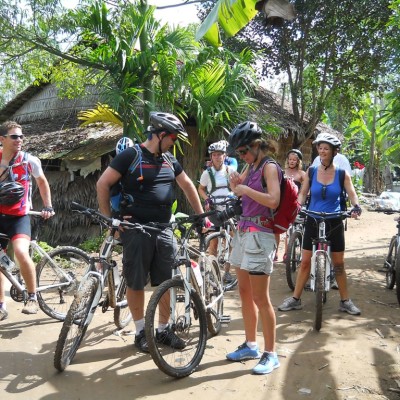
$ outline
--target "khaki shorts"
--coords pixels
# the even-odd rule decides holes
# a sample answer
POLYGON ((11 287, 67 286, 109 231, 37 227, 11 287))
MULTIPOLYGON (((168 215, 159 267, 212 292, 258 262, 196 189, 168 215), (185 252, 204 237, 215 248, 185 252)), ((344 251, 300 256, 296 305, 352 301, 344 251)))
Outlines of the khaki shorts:
POLYGON ((232 243, 232 251, 229 260, 232 266, 248 271, 250 273, 254 273, 271 275, 273 270, 273 261, 276 250, 276 242, 274 234, 266 232, 256 231, 258 232, 245 232, 237 231, 234 236, 232 243))

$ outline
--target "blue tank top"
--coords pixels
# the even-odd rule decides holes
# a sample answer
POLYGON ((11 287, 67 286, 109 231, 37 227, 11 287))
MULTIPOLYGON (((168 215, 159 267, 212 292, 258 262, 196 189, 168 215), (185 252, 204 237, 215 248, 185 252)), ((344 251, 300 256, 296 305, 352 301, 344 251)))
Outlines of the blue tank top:
POLYGON ((321 184, 317 179, 318 174, 316 170, 313 175, 310 189, 311 195, 311 199, 310 204, 308 208, 313 211, 322 212, 327 212, 332 213, 341 211, 340 204, 340 199, 341 189, 339 177, 339 169, 335 169, 335 175, 334 180, 331 184, 325 185, 321 184))

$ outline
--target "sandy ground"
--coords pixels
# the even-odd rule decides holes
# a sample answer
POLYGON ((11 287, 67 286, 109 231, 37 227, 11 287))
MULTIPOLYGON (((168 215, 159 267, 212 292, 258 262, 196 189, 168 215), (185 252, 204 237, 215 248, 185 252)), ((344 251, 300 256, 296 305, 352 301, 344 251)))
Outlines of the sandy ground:
MULTIPOLYGON (((225 300, 225 312, 231 315, 232 320, 217 337, 209 338, 200 368, 189 377, 178 380, 170 378, 157 369, 150 356, 136 352, 133 347, 132 323, 122 335, 116 335, 111 311, 102 314, 99 309, 72 364, 61 374, 53 368, 53 355, 61 324, 50 319, 41 312, 36 316, 21 315, 21 303, 8 302, 10 317, 0 324, 0 396, 1 400, 16 399, 70 399, 164 399, 220 399, 222 395, 230 399, 321 399, 400 399, 400 316, 395 292, 385 289, 382 264, 390 238, 396 231, 393 216, 364 211, 361 220, 348 222, 346 262, 351 298, 362 310, 362 316, 352 316, 338 312, 338 291, 331 291, 324 309, 323 327, 319 333, 313 331, 313 294, 308 292, 303 295, 303 311, 277 312, 277 346, 281 367, 268 376, 257 376, 249 374, 256 361, 233 363, 225 360, 225 355, 244 341, 238 291, 228 293, 225 300)), ((284 265, 278 262, 272 277, 271 295, 276 308, 290 292, 286 283, 284 265)), ((258 343, 263 344, 260 334, 258 343)))

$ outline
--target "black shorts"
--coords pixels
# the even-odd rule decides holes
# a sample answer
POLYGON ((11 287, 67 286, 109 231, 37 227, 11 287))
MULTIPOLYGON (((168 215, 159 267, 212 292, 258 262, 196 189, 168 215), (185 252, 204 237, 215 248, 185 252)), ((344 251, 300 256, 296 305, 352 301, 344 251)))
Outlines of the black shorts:
POLYGON ((151 232, 150 236, 146 234, 132 230, 126 230, 121 233, 121 239, 123 246, 123 271, 128 287, 134 290, 143 290, 146 285, 149 273, 152 286, 157 286, 172 276, 172 268, 176 252, 176 241, 171 229, 167 228, 160 233, 155 233, 151 232))
MULTIPOLYGON (((327 239, 331 242, 331 252, 342 252, 345 250, 345 246, 344 227, 343 220, 339 218, 335 218, 331 219, 326 219, 326 226, 325 230, 327 239)), ((312 240, 318 238, 318 224, 316 220, 311 217, 307 217, 305 227, 303 242, 303 249, 312 251, 312 240)))
MULTIPOLYGON (((29 215, 21 216, 12 216, 8 215, 0 214, 0 233, 6 234, 10 240, 12 240, 20 236, 24 236, 30 239, 31 235, 31 223, 29 215)), ((8 241, 1 239, 0 243, 3 248, 6 248, 8 241)))

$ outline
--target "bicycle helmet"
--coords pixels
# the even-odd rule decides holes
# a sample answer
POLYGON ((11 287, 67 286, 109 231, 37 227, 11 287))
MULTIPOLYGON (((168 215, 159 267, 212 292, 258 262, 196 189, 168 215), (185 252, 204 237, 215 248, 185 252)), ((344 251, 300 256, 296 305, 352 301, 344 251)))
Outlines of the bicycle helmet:
POLYGON ((289 155, 289 154, 293 153, 297 155, 300 161, 301 159, 302 161, 303 156, 301 151, 297 149, 292 149, 288 151, 286 155, 286 159, 289 155))
POLYGON ((127 137, 122 137, 122 138, 118 140, 115 151, 117 155, 126 149, 134 146, 134 144, 133 140, 127 137))
POLYGON ((341 144, 340 140, 336 137, 326 132, 321 132, 323 133, 319 133, 317 137, 312 143, 312 144, 327 143, 331 145, 335 148, 339 148, 341 145, 341 144))
POLYGON ((251 143, 255 140, 260 138, 262 134, 261 128, 255 122, 247 121, 237 125, 232 131, 229 137, 229 147, 234 150, 241 146, 249 145, 251 143))
POLYGON ((177 117, 173 115, 168 113, 158 112, 150 112, 150 124, 151 124, 149 128, 150 132, 158 131, 164 129, 171 133, 175 133, 184 137, 189 137, 183 126, 181 122, 177 117))
POLYGON ((25 190, 21 183, 13 181, 8 182, 4 182, 0 183, 0 205, 13 205, 19 202, 24 196, 25 190))
POLYGON ((212 143, 208 148, 208 152, 210 155, 214 152, 221 152, 226 153, 226 145, 223 140, 218 142, 212 143))

